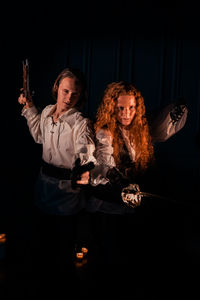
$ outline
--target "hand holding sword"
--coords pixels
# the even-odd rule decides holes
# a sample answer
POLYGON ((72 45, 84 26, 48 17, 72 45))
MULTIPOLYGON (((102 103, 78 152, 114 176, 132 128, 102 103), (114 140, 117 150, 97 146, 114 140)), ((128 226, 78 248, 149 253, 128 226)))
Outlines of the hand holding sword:
POLYGON ((123 188, 121 193, 121 197, 124 203, 129 206, 134 208, 141 205, 142 199, 142 197, 147 197, 163 199, 164 200, 174 202, 172 199, 159 195, 150 193, 148 192, 144 192, 140 191, 140 188, 138 184, 132 184, 130 183, 129 185, 123 188))
POLYGON ((116 167, 112 167, 107 173, 107 178, 108 178, 111 185, 113 185, 115 190, 120 189, 121 198, 124 203, 129 206, 133 208, 134 208, 141 205, 142 201, 142 197, 146 197, 157 198, 169 201, 171 201, 171 199, 164 197, 160 195, 154 194, 147 192, 142 192, 140 189, 139 185, 136 183, 132 183, 130 179, 122 174, 116 167))

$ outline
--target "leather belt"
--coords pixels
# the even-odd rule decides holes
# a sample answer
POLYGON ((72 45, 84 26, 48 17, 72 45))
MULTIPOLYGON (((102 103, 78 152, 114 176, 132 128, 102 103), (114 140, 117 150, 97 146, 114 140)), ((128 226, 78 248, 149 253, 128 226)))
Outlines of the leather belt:
POLYGON ((43 160, 42 161, 41 169, 43 174, 48 176, 53 177, 57 179, 64 180, 70 180, 71 178, 71 173, 72 173, 71 169, 61 168, 51 164, 49 164, 43 160))

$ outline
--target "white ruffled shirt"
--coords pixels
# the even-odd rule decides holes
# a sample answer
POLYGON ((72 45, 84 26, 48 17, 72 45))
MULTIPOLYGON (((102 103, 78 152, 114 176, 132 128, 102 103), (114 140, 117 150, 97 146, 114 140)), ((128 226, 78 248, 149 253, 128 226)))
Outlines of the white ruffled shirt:
POLYGON ((72 108, 67 111, 60 117, 56 123, 53 122, 52 114, 56 108, 56 104, 46 106, 40 114, 35 106, 22 110, 22 114, 26 119, 31 134, 35 142, 43 145, 43 149, 42 156, 43 160, 58 167, 72 169, 74 166, 75 160, 79 157, 82 165, 92 161, 96 164, 96 160, 94 156, 95 145, 93 137, 93 133, 91 127, 91 121, 87 118, 83 117, 81 113, 76 108, 72 108))

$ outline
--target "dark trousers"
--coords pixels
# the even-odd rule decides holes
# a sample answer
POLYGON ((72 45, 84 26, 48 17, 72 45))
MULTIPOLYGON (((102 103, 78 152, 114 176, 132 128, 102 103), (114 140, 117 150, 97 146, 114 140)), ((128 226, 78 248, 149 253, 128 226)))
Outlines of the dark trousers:
POLYGON ((38 266, 42 271, 42 267, 43 268, 50 271, 56 267, 59 271, 64 271, 66 268, 70 267, 73 263, 75 253, 75 249, 77 224, 77 215, 64 216, 56 215, 51 215, 41 212, 38 208, 34 208, 33 215, 32 229, 31 250, 33 264, 34 270, 38 266))

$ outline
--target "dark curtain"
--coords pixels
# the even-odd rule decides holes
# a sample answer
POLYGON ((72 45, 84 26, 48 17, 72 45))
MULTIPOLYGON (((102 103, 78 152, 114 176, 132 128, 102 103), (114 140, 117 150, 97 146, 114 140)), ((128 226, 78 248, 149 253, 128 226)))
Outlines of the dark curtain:
POLYGON ((1 41, 2 45, 1 64, 3 77, 2 82, 2 161, 2 190, 6 196, 2 197, 1 204, 2 219, 6 215, 20 213, 27 209, 32 198, 33 185, 39 169, 41 150, 40 145, 36 145, 29 133, 24 119, 20 116, 21 108, 17 102, 19 90, 22 86, 22 60, 28 57, 30 64, 30 84, 35 93, 34 99, 37 106, 41 108, 52 102, 51 89, 55 79, 60 71, 68 66, 79 67, 85 74, 87 79, 89 99, 84 111, 93 121, 104 90, 107 84, 113 81, 125 80, 133 82, 144 96, 146 107, 148 113, 157 112, 170 102, 174 102, 180 97, 184 97, 189 110, 188 117, 185 127, 178 133, 166 142, 156 145, 156 153, 164 181, 169 181, 169 188, 175 193, 176 197, 196 202, 199 191, 199 184, 200 162, 199 158, 200 106, 200 60, 199 56, 200 50, 198 11, 190 1, 190 6, 185 2, 175 1, 170 8, 167 3, 163 8, 155 2, 144 2, 136 3, 131 1, 115 2, 102 1, 95 3, 84 2, 80 4, 71 4, 65 7, 61 5, 54 7, 40 7, 30 4, 29 9, 31 13, 27 15, 27 11, 22 4, 17 7, 15 13, 5 9, 6 18, 1 26, 2 30, 1 41))

